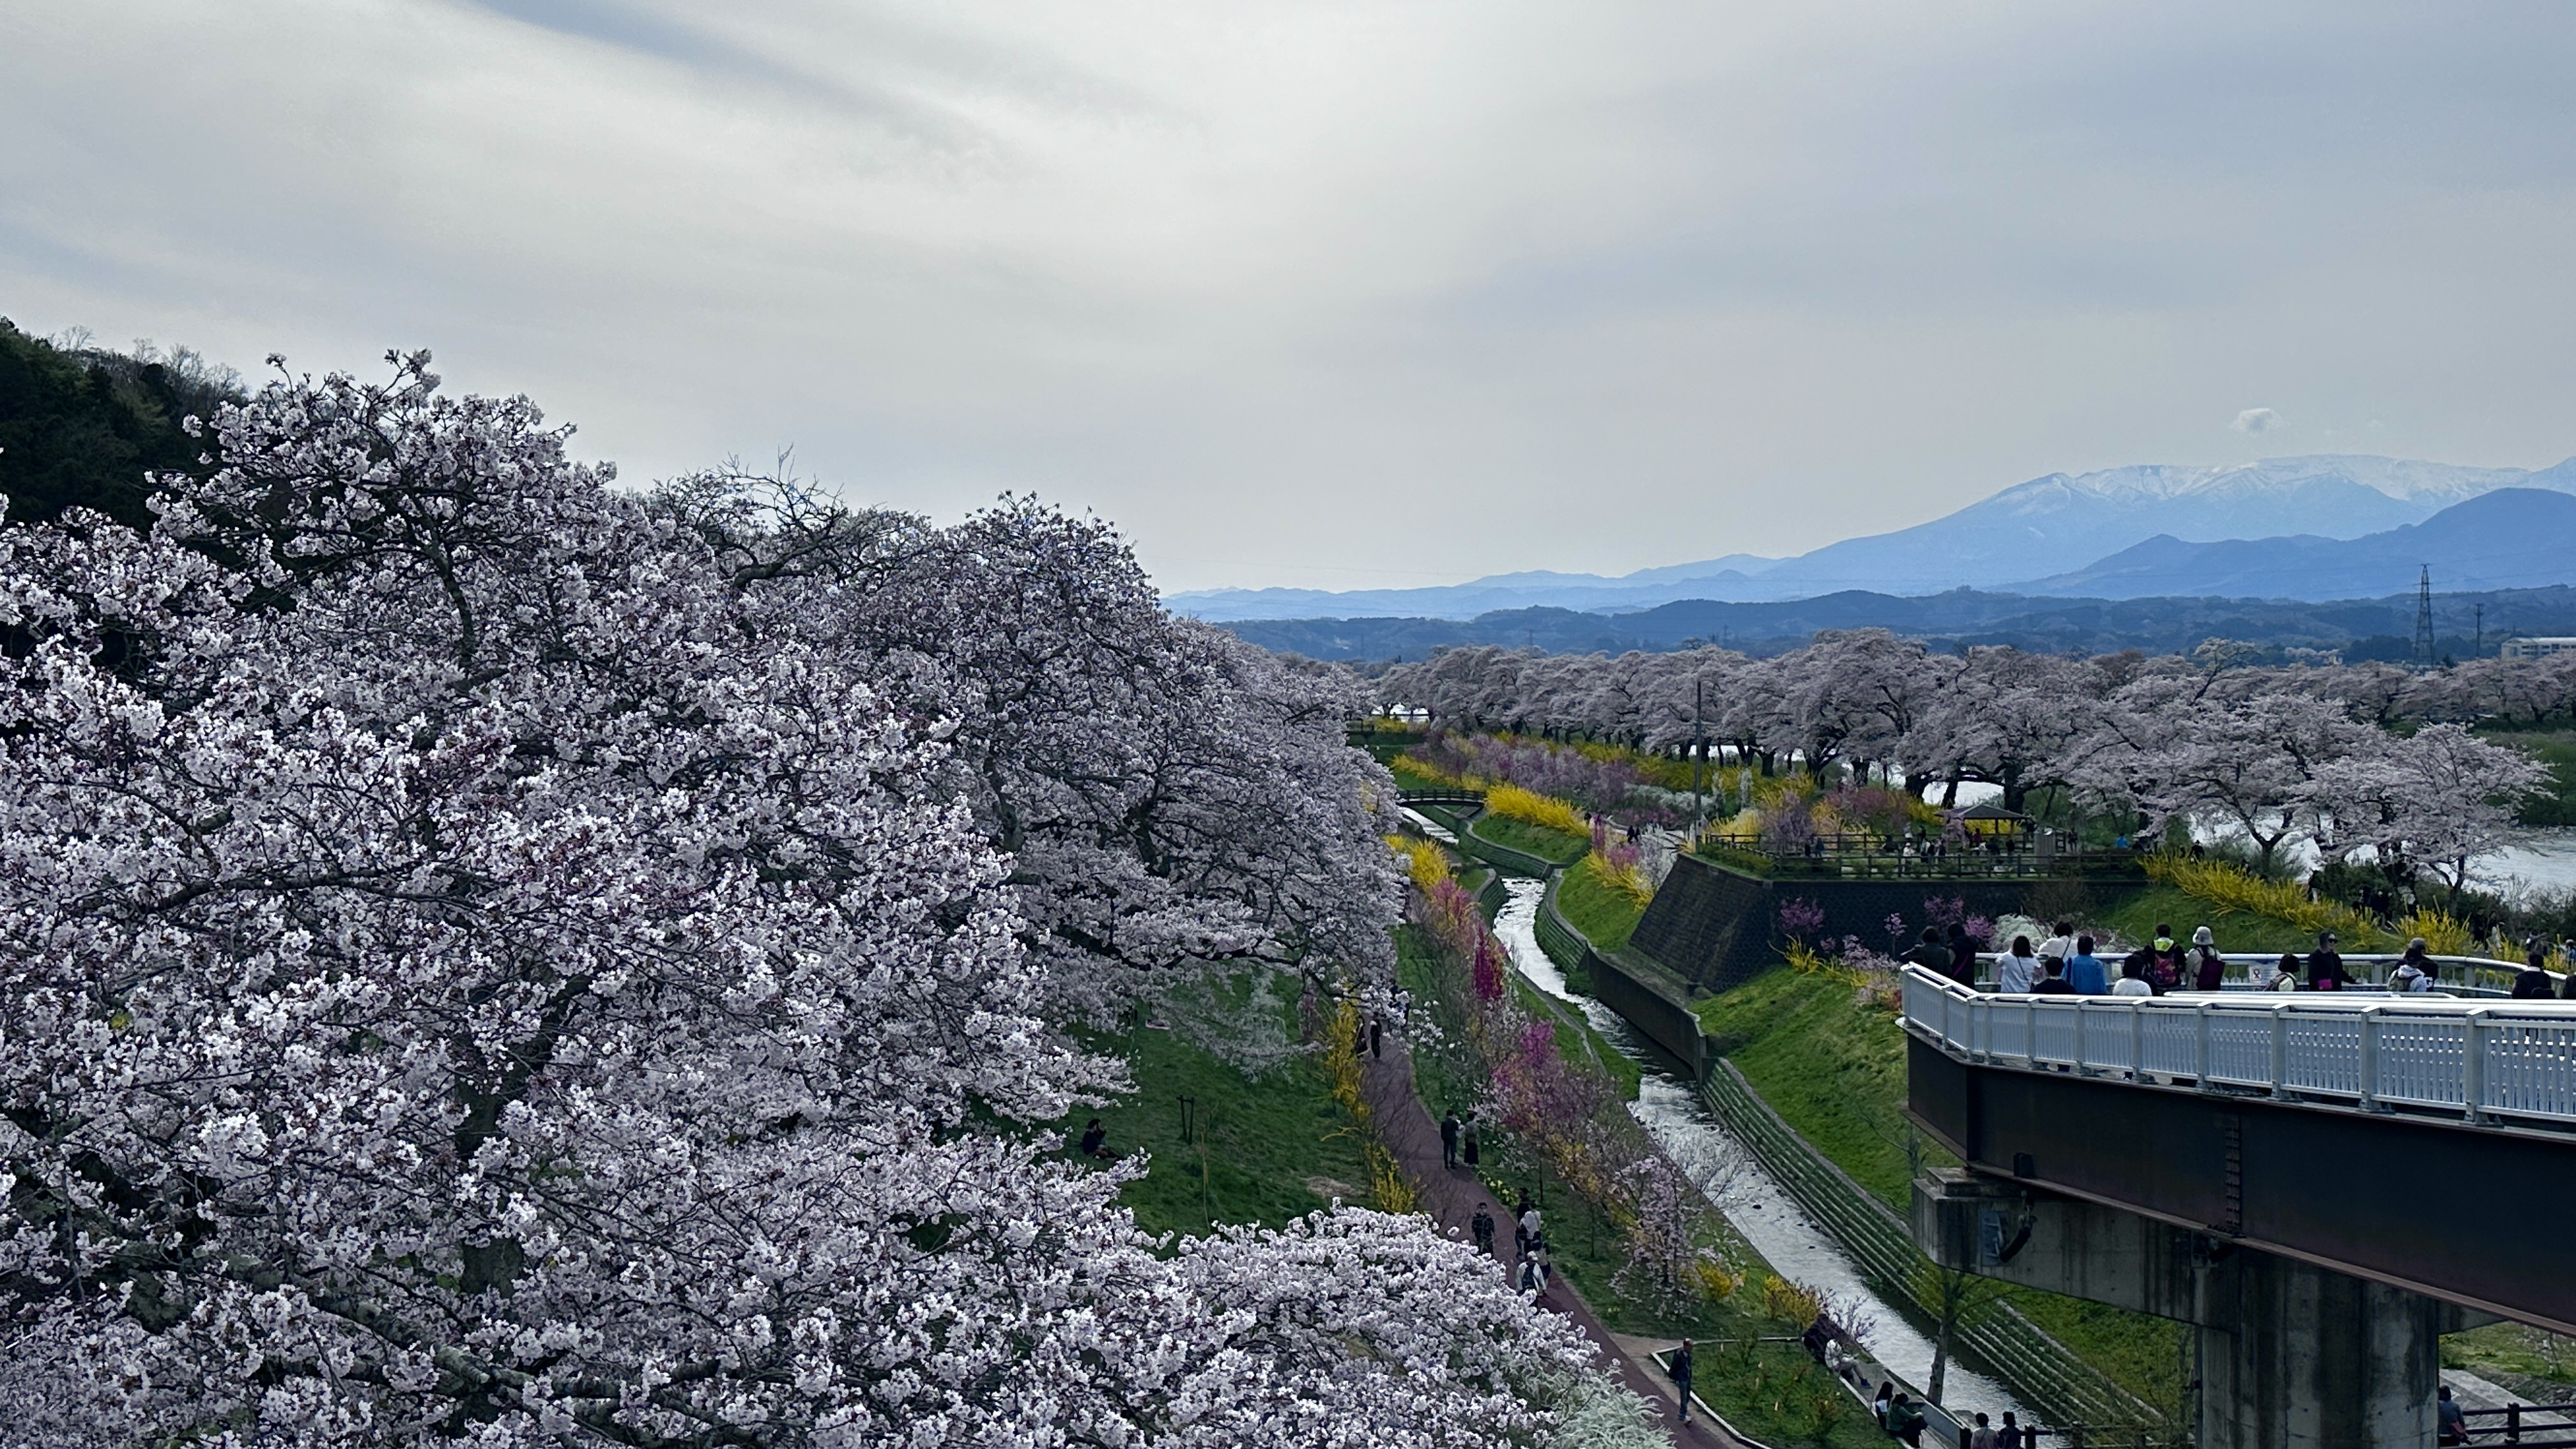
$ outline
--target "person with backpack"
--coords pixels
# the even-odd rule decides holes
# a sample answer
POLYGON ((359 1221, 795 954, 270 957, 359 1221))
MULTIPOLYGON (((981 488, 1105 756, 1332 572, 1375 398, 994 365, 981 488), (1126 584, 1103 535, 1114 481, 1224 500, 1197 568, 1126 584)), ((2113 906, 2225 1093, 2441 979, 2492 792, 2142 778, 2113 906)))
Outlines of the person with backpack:
POLYGON ((2186 958, 2190 966, 2194 991, 2215 992, 2224 988, 2226 962, 2214 945, 2214 938, 2210 927, 2202 925, 2195 928, 2191 949, 2186 958))
POLYGON ((2157 923, 2150 946, 2146 977, 2158 996, 2179 988, 2184 978, 2184 952, 2173 936, 2171 927, 2164 923, 2157 923))
POLYGON ((2426 939, 2419 936, 2409 942, 2398 964, 2392 971, 2386 983, 2386 989, 2394 993, 2413 993, 2429 991, 2433 978, 2426 939))

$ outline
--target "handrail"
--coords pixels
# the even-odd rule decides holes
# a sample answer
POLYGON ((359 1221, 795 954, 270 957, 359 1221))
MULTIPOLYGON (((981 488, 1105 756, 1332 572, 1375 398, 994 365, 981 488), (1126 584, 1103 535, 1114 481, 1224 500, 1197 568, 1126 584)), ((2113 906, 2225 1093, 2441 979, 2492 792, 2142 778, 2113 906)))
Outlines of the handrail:
MULTIPOLYGON (((2484 957, 2441 955, 2425 958, 2436 966, 2436 989, 2477 996, 2508 997, 2512 980, 2527 968, 2519 963, 2484 957)), ((2221 959, 2232 969, 2221 985, 2226 992, 2254 990, 2251 968, 2277 963, 2282 952, 2221 952, 2221 959)), ((2383 968, 2366 972, 2356 971, 2357 989, 2368 990, 2382 982, 2403 956, 2399 953, 2343 953, 2346 966, 2383 968)), ((1994 988, 2002 953, 1979 953, 1979 986, 1994 988)), ((2553 996, 2564 989, 2565 974, 2550 972, 2553 996)), ((2118 960, 2104 956, 2106 969, 2116 972, 2118 960)))
POLYGON ((2483 1000, 2357 990, 2333 993, 2177 993, 2161 997, 2007 995, 1975 992, 1911 963, 1902 972, 1905 1025, 1908 1032, 1962 1059, 1994 1067, 2048 1070, 2221 1092, 2253 1093, 2370 1113, 2434 1114, 2481 1126, 2521 1126, 2576 1132, 2576 1002, 2483 1000))

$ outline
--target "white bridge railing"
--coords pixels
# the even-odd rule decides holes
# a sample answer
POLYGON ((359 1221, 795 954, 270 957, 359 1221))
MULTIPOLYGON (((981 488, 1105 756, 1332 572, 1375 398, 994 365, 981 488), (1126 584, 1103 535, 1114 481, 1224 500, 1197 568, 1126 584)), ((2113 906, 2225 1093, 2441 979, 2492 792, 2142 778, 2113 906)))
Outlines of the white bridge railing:
POLYGON ((2576 1002, 2480 1000, 2368 993, 2180 993, 2159 997, 2006 995, 1976 992, 1910 964, 1902 974, 1907 1029, 1961 1057, 1985 1064, 2219 1089, 2247 1090, 2374 1111, 2412 1110, 2457 1115, 2468 1123, 2576 1126, 2576 1002))

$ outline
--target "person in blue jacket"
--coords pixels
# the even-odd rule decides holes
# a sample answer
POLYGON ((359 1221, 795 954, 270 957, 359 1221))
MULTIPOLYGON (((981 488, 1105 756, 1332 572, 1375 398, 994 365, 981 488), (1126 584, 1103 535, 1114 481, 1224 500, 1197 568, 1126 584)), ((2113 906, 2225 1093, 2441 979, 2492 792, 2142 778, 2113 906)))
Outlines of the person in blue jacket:
POLYGON ((2102 962, 2093 955, 2095 943, 2091 935, 2077 937, 2075 954, 2067 962, 2067 980, 2077 995, 2108 995, 2110 988, 2106 970, 2102 962))

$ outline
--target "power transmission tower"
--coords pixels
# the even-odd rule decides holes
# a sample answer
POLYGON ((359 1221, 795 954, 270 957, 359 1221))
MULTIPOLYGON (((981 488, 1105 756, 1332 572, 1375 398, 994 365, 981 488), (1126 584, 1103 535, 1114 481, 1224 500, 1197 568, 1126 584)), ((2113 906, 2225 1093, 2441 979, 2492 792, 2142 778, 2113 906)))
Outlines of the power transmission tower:
POLYGON ((2429 576, 2429 565, 2423 565, 2420 574, 2414 645, 2415 661, 2419 668, 2430 669, 2434 664, 2434 638, 2432 618, 2432 597, 2429 576))
POLYGON ((2475 628, 2473 648, 2473 657, 2483 658, 2483 614, 2484 606, 2482 602, 2473 606, 2473 615, 2475 622, 2475 628))

